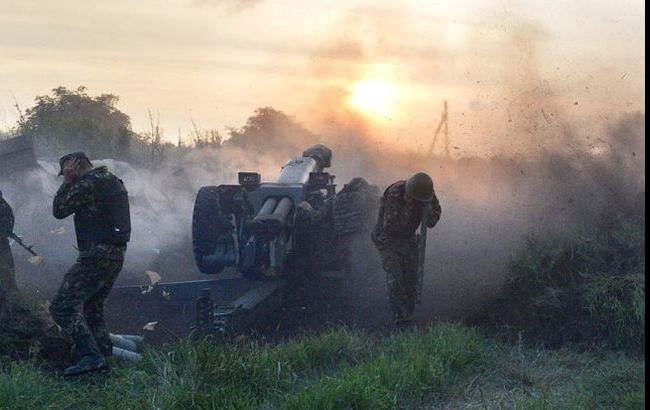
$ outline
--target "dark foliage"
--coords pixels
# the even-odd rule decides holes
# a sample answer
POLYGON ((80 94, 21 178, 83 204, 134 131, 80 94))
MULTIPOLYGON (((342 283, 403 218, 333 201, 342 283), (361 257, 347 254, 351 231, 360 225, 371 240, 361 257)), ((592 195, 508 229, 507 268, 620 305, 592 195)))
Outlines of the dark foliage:
POLYGON ((119 97, 111 94, 103 94, 94 97, 89 95, 86 88, 82 86, 75 90, 59 87, 52 90, 52 95, 38 96, 34 106, 27 109, 19 124, 18 133, 34 138, 39 156, 58 156, 68 152, 83 150, 92 158, 102 158, 129 159, 130 148, 135 136, 131 129, 130 118, 115 107, 119 97))
POLYGON ((253 115, 249 117, 245 125, 239 129, 235 128, 229 130, 229 139, 224 143, 230 146, 241 148, 253 154, 258 153, 263 153, 283 160, 300 152, 311 144, 318 142, 315 135, 284 113, 271 107, 257 108, 253 115))
POLYGON ((526 339, 556 346, 569 342, 576 343, 591 343, 604 342, 615 348, 637 351, 644 349, 645 339, 645 226, 643 221, 637 220, 633 222, 620 222, 613 230, 588 236, 579 236, 565 240, 541 240, 529 238, 526 245, 512 264, 503 294, 475 321, 497 327, 510 337, 517 337, 521 333, 526 339))

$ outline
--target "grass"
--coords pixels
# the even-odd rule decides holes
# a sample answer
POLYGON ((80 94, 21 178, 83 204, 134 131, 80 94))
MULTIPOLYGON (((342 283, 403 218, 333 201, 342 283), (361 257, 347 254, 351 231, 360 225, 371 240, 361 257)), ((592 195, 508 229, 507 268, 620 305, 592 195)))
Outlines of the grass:
POLYGON ((496 344, 490 355, 491 361, 479 374, 476 384, 463 392, 462 408, 508 408, 529 409, 560 408, 573 409, 596 408, 644 408, 645 398, 645 359, 634 358, 602 348, 579 352, 572 347, 550 350, 520 346, 500 345, 496 344))
POLYGON ((565 343, 605 343, 616 349, 641 351, 645 344, 645 225, 643 221, 620 222, 611 230, 589 235, 579 235, 566 239, 551 238, 544 240, 529 238, 526 245, 512 263, 503 295, 478 318, 477 322, 498 327, 511 338, 523 333, 528 340, 559 346, 565 343))
POLYGON ((298 408, 385 408, 401 396, 440 390, 447 376, 480 359, 483 341, 474 330, 451 326, 445 326, 417 334, 406 334, 387 339, 341 330, 303 338, 273 346, 266 346, 248 341, 225 345, 204 343, 193 349, 184 345, 165 354, 154 354, 152 364, 157 374, 166 375, 161 379, 168 388, 158 399, 157 405, 164 408, 179 408, 186 406, 231 407, 234 402, 246 408, 260 406, 298 408))
POLYGON ((0 363, 0 409, 64 408, 177 409, 195 408, 208 409, 286 408, 291 409, 373 409, 439 407, 468 408, 643 408, 645 401, 645 360, 598 348, 583 352, 568 348, 556 350, 535 349, 519 343, 513 345, 487 338, 478 329, 456 324, 442 324, 431 328, 389 336, 371 335, 340 329, 272 345, 245 338, 230 342, 206 341, 199 343, 184 342, 161 350, 146 352, 144 361, 136 365, 115 363, 112 375, 87 376, 70 381, 40 368, 35 362, 6 360, 0 363))

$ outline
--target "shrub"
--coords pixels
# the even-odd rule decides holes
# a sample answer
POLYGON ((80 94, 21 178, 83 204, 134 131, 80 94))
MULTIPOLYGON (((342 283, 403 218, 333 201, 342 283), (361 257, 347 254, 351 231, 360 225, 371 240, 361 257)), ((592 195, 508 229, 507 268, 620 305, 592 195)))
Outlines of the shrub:
POLYGON ((42 335, 45 328, 45 321, 40 307, 34 303, 25 299, 17 293, 6 299, 0 306, 0 356, 7 356, 24 358, 28 356, 38 339, 42 335))
POLYGON ((637 350, 643 348, 645 340, 645 227, 643 221, 619 222, 613 230, 590 235, 584 234, 561 240, 555 238, 544 240, 528 238, 525 247, 512 262, 502 296, 490 305, 477 321, 496 327, 510 337, 516 336, 521 332, 530 340, 540 341, 552 345, 558 345, 568 342, 589 343, 604 342, 615 348, 637 350))

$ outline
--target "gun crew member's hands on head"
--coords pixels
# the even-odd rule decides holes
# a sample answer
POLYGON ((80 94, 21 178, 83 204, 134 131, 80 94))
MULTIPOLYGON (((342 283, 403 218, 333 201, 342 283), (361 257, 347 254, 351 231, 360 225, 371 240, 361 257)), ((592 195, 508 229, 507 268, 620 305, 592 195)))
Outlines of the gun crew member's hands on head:
POLYGON ((80 166, 80 162, 78 158, 72 157, 65 161, 62 172, 64 177, 64 181, 68 183, 74 183, 78 179, 79 175, 80 166))

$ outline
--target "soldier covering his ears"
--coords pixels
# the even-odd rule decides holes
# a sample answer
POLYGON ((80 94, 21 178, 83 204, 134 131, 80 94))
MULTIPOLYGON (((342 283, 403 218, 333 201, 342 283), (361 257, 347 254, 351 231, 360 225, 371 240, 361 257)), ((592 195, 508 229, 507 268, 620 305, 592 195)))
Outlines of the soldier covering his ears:
POLYGON ((123 182, 104 167, 94 168, 84 152, 76 152, 60 158, 60 175, 64 175, 64 181, 53 200, 53 216, 58 219, 63 219, 73 214, 79 254, 77 261, 67 272, 59 289, 50 306, 50 311, 54 320, 74 342, 79 358, 78 363, 65 370, 65 376, 73 376, 87 372, 108 369, 105 357, 112 354, 112 346, 103 316, 103 305, 124 263, 124 258, 131 231, 128 194, 123 182))
POLYGON ((428 213, 425 217, 428 228, 433 228, 438 222, 441 216, 441 207, 435 192, 431 178, 427 174, 417 173, 406 181, 398 181, 387 188, 381 200, 377 223, 372 233, 372 239, 380 254, 383 267, 386 273, 387 286, 390 306, 395 319, 395 327, 400 328, 410 324, 416 301, 417 295, 418 245, 416 231, 423 219, 423 212, 426 208, 428 213))

